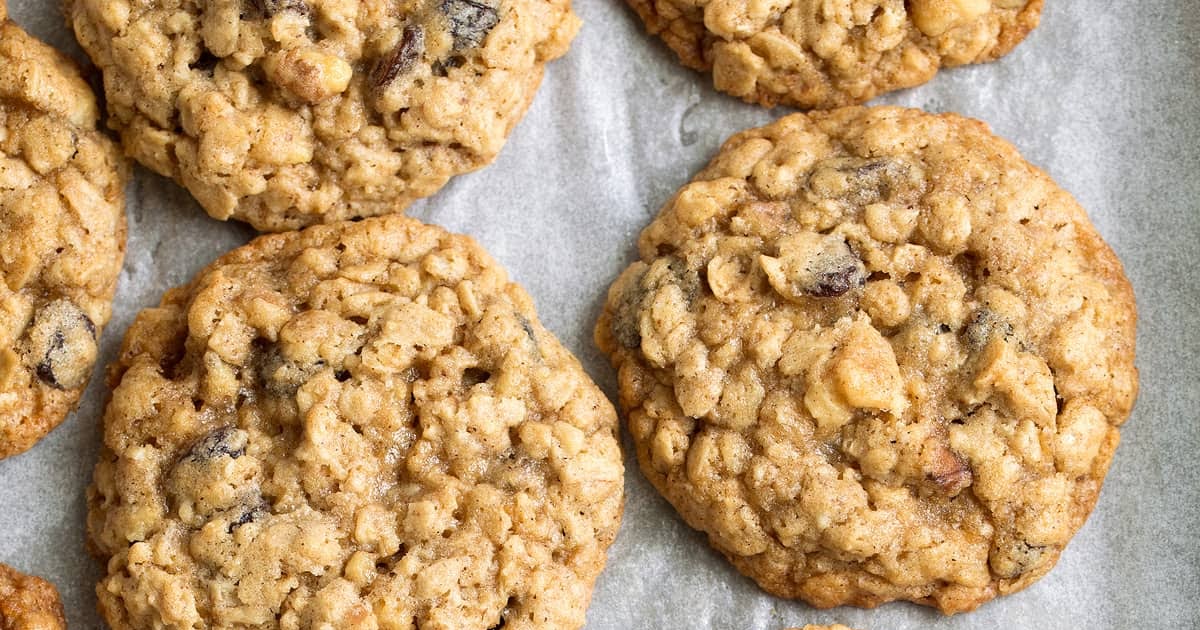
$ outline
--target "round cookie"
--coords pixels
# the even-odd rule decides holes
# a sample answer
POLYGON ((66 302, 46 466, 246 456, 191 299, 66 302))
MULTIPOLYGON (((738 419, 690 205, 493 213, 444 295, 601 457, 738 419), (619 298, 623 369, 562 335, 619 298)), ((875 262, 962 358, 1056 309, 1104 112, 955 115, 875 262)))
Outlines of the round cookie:
POLYGON ((574 628, 582 626, 590 592, 620 523, 623 471, 615 410, 566 349, 539 323, 529 296, 471 239, 397 215, 263 237, 216 260, 189 285, 168 292, 159 307, 142 311, 127 334, 120 357, 111 369, 113 394, 104 418, 104 446, 89 494, 89 535, 108 572, 97 588, 101 612, 115 630, 161 627, 314 627, 574 628))
POLYGON ((768 107, 781 104, 804 108, 828 108, 862 103, 882 93, 923 84, 934 76, 939 68, 992 61, 1010 52, 1038 23, 1044 0, 772 0, 760 3, 723 0, 628 0, 652 33, 659 35, 677 54, 683 65, 712 74, 716 89, 768 107))
POLYGON ((852 629, 841 624, 823 625, 808 624, 801 628, 797 627, 787 629, 790 630, 852 630, 852 629))
POLYGON ((0 244, 0 394, 0 459, 23 452, 60 423, 75 406, 88 381, 97 355, 99 333, 110 318, 112 297, 123 259, 125 243, 124 188, 129 169, 115 144, 96 130, 98 114, 94 96, 71 60, 26 33, 6 18, 4 2, 0 0, 0 244))
MULTIPOLYGON (((4 564, 0 564, 0 628, 15 630, 66 630, 67 626, 58 592, 51 583, 38 577, 23 574, 4 564)), ((4 15, 4 7, 0 3, 0 20, 4 15)))
POLYGON ((712 162, 670 200, 639 238, 640 258, 613 284, 595 336, 619 372, 620 399, 645 474, 691 526, 706 532, 713 545, 768 592, 825 607, 908 600, 956 613, 1023 588, 1047 572, 1092 509, 1137 390, 1134 295, 1119 262, 1073 199, 978 121, 897 108, 850 108, 793 116, 731 137, 712 162))
POLYGON ((223 0, 184 4, 154 0, 115 4, 107 0, 72 0, 67 7, 80 43, 103 72, 111 126, 120 132, 126 152, 150 169, 181 182, 213 218, 242 220, 265 232, 401 211, 415 199, 433 194, 452 176, 490 164, 533 98, 547 62, 564 54, 580 23, 566 0, 405 0, 395 3, 372 0, 223 0))

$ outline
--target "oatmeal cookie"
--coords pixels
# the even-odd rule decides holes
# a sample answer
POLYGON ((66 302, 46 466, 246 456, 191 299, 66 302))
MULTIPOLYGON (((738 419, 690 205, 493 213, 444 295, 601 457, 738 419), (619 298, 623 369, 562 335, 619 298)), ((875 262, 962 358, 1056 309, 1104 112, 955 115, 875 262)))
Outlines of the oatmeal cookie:
POLYGON ((683 65, 712 74, 716 89, 765 106, 783 104, 803 108, 827 108, 862 103, 884 92, 920 85, 930 80, 940 68, 995 60, 1012 50, 1038 23, 1044 0, 767 0, 747 2, 742 0, 628 0, 652 33, 659 35, 678 55, 683 65))
POLYGON ((797 627, 788 629, 789 630, 852 630, 852 629, 841 624, 823 625, 808 624, 801 628, 797 627))
POLYGON ((619 371, 620 398, 643 472, 678 511, 736 566, 770 592, 825 607, 908 600, 956 613, 1029 585, 1049 570, 1092 509, 1136 394, 1134 297, 1121 265, 1074 200, 978 121, 897 108, 856 108, 790 116, 731 137, 711 163, 673 197, 639 239, 640 258, 615 281, 596 329, 597 342, 619 371))
POLYGON ((151 169, 183 184, 213 218, 245 220, 260 230, 272 231, 400 211, 415 199, 433 194, 452 176, 490 164, 535 95, 545 63, 564 54, 580 23, 566 0, 208 0, 196 2, 71 0, 68 8, 78 40, 103 72, 111 126, 120 132, 126 152, 151 169))
POLYGON ((615 410, 566 349, 539 322, 530 299, 473 240, 396 215, 263 237, 215 261, 189 285, 167 292, 160 306, 140 313, 109 376, 114 390, 104 418, 104 446, 89 493, 89 540, 108 568, 97 590, 102 614, 115 630, 167 627, 574 628, 582 625, 591 590, 620 522, 623 472, 615 410))
POLYGON ((99 333, 111 316, 111 301, 125 253, 124 188, 129 171, 115 144, 96 130, 98 114, 94 96, 71 60, 37 40, 6 19, 4 1, 0 0, 0 244, 0 396, 0 458, 23 452, 59 424, 75 406, 88 381, 97 353, 99 333))
MULTIPOLYGON (((67 626, 58 592, 51 583, 38 577, 23 574, 4 564, 0 564, 0 630, 65 630, 67 626)), ((3 19, 5 8, 0 2, 0 19, 3 19)))

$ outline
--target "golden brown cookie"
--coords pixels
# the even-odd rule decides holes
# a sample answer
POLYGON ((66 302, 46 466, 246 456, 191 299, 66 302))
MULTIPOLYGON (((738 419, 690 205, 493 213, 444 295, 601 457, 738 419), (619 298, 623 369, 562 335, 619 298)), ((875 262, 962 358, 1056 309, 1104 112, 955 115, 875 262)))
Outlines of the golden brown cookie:
MULTIPOLYGON (((51 583, 38 577, 23 574, 4 564, 0 564, 0 630, 66 630, 67 626, 58 592, 51 583)), ((0 2, 0 20, 4 15, 4 5, 0 2)))
POLYGON ((1038 23, 1044 0, 767 0, 748 2, 741 0, 628 0, 652 33, 661 36, 686 66, 712 74, 716 89, 765 106, 782 104, 805 108, 827 108, 862 103, 881 93, 924 84, 941 68, 995 60, 1012 50, 1038 23))
POLYGON ((1134 296, 1120 264, 1074 199, 976 120, 896 108, 848 108, 793 116, 731 137, 712 162, 670 200, 639 239, 640 258, 615 281, 596 329, 597 342, 619 371, 620 398, 645 476, 737 567, 773 594, 803 599, 820 608, 908 600, 956 613, 1025 587, 1047 572, 1092 509, 1137 390, 1134 296))
POLYGON ((0 406, 0 458, 23 452, 60 423, 75 406, 88 381, 97 355, 99 334, 111 316, 111 301, 125 253, 124 187, 129 171, 115 144, 96 130, 98 114, 93 94, 70 59, 33 38, 7 19, 4 1, 0 0, 0 244, 0 406))
POLYGON ((452 176, 490 164, 534 97, 545 63, 564 54, 580 23, 565 0, 213 0, 206 2, 71 0, 68 8, 79 42, 103 72, 111 126, 120 132, 126 152, 148 167, 183 184, 213 218, 245 220, 263 231, 278 231, 313 224, 401 211, 415 199, 433 194, 452 176))
POLYGON ((111 372, 112 398, 104 417, 104 446, 89 494, 89 539, 108 569, 97 590, 102 613, 114 630, 172 627, 387 628, 574 628, 582 626, 590 592, 620 523, 623 472, 615 410, 570 354, 539 322, 529 296, 471 239, 397 215, 263 237, 218 259, 187 286, 168 292, 160 306, 140 313, 111 372))

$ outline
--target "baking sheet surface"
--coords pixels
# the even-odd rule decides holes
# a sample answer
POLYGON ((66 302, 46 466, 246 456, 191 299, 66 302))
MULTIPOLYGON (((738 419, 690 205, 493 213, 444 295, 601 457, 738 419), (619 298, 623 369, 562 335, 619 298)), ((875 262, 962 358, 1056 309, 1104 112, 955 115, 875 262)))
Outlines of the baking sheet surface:
MULTIPOLYGON (((922 628, 1200 628, 1200 272, 1200 89, 1200 15, 1193 0, 1049 0, 1040 26, 1014 53, 994 64, 945 71, 929 85, 878 100, 982 118, 1077 197, 1122 259, 1135 286, 1140 308, 1138 355, 1142 389, 1097 508, 1050 575, 1023 592, 992 602, 973 613, 949 617, 902 602, 867 611, 847 608, 824 611, 768 596, 740 575, 686 526, 641 476, 627 448, 627 498, 624 523, 590 606, 588 629, 695 628, 776 629, 813 622, 841 622, 863 630, 922 628)), ((766 111, 713 91, 709 78, 684 69, 620 0, 575 0, 585 25, 568 56, 550 66, 537 100, 493 166, 455 180, 435 198, 416 204, 410 214, 478 238, 534 296, 545 325, 558 335, 614 400, 615 377, 590 340, 607 285, 633 258, 635 237, 670 194, 706 162, 726 136, 765 123, 789 110, 766 111)), ((85 490, 97 449, 104 390, 100 365, 77 413, 27 454, 0 461, 0 560, 55 582, 74 628, 102 628, 92 590, 101 568, 84 550, 85 490)), ((253 237, 249 227, 210 220, 181 188, 140 168, 129 190, 129 252, 109 327, 102 341, 101 364, 111 361, 136 310, 156 304, 165 288, 185 282, 211 259, 253 237)), ((54 0, 12 0, 11 16, 31 32, 82 59, 54 0)))

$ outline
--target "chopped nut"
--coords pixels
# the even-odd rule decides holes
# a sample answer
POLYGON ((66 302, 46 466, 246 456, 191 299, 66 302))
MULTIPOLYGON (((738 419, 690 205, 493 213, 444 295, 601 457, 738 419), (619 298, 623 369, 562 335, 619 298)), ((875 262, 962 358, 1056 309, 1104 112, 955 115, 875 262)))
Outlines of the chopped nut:
POLYGON ((935 448, 931 463, 926 473, 928 480, 934 484, 943 495, 950 497, 956 496, 963 490, 971 485, 973 478, 969 463, 951 449, 945 447, 935 448))
POLYGON ((291 49, 269 56, 264 63, 264 70, 269 80, 299 98, 309 103, 317 103, 346 90, 353 75, 353 70, 347 62, 338 57, 313 49, 291 49))

